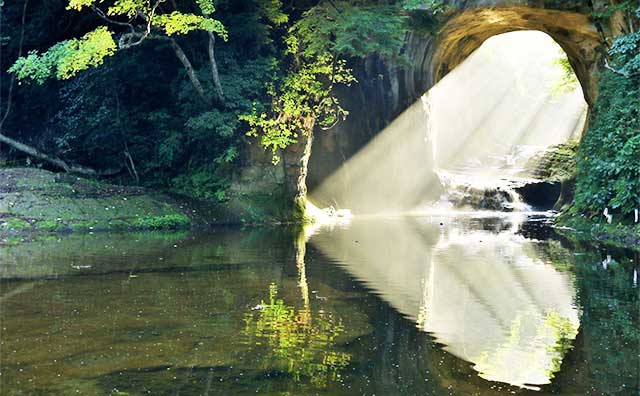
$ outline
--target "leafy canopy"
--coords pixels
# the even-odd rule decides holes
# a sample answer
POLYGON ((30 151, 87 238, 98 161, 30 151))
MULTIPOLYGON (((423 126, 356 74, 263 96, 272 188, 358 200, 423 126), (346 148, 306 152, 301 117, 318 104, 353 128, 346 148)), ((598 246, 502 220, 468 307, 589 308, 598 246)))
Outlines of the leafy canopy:
POLYGON ((18 79, 30 78, 41 84, 52 75, 61 80, 69 79, 79 72, 102 64, 105 57, 113 55, 116 51, 116 44, 110 31, 103 26, 85 35, 81 38, 64 41, 57 44, 41 55, 36 51, 32 51, 26 56, 18 59, 8 71, 15 73, 18 79))
POLYGON ((114 55, 118 48, 123 49, 139 44, 149 37, 160 36, 184 35, 197 30, 212 32, 227 40, 227 31, 221 22, 209 16, 216 11, 212 0, 194 0, 202 14, 186 13, 177 10, 167 13, 162 12, 159 6, 162 1, 142 0, 117 0, 105 10, 99 8, 103 0, 70 0, 66 9, 80 11, 89 8, 96 12, 102 19, 119 28, 126 27, 127 31, 120 33, 117 46, 115 35, 106 26, 102 26, 78 39, 72 39, 58 43, 42 54, 32 50, 27 56, 18 59, 9 71, 15 73, 18 79, 30 79, 41 85, 48 78, 68 79, 89 68, 101 65, 106 57, 114 55))
MULTIPOLYGON (((620 37, 616 39, 611 48, 610 53, 616 60, 615 64, 619 66, 619 70, 628 75, 632 75, 640 73, 640 33, 634 32, 620 37)), ((638 12, 640 13, 640 8, 638 12)))
POLYGON ((360 58, 376 53, 386 58, 393 58, 402 46, 406 30, 404 26, 405 17, 401 15, 397 7, 387 6, 351 6, 345 1, 334 6, 328 5, 315 7, 306 12, 300 20, 292 27, 290 39, 297 40, 301 56, 309 59, 329 53, 341 56, 360 58))
POLYGON ((578 88, 580 84, 566 53, 561 50, 558 58, 554 60, 554 65, 560 69, 561 73, 559 79, 552 85, 552 95, 560 96, 566 93, 571 92, 578 88))
POLYGON ((259 9, 264 17, 271 23, 276 26, 279 26, 289 22, 289 17, 283 10, 283 5, 281 0, 256 0, 259 9))

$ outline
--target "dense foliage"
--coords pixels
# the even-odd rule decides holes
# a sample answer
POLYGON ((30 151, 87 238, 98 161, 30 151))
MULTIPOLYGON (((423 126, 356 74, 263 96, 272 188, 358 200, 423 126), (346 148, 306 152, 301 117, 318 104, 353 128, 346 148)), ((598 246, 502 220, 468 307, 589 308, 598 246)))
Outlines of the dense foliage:
MULTIPOLYGON (((108 173, 120 181, 170 189, 198 197, 225 200, 232 175, 246 160, 254 137, 278 159, 280 151, 317 127, 328 128, 348 116, 348 109, 342 107, 335 92, 335 86, 357 84, 351 68, 355 60, 372 54, 402 62, 400 52, 406 29, 415 22, 415 10, 432 11, 418 14, 434 20, 447 9, 447 2, 406 0, 381 2, 359 1, 204 0, 174 1, 128 0, 70 0, 62 3, 39 0, 18 0, 10 3, 0 0, 0 133, 59 158, 108 173)), ((628 217, 640 203, 640 34, 632 23, 627 33, 611 44, 610 70, 604 74, 590 130, 580 148, 574 213, 594 217, 607 207, 628 217)), ((0 161, 24 165, 35 159, 12 146, 0 145, 0 161)), ((620 11, 632 17, 639 5, 637 1, 623 1, 594 16, 603 20, 620 11)), ((559 85, 560 90, 577 84, 566 57, 559 61, 567 76, 559 85)), ((36 160, 37 166, 52 166, 36 160)))
MULTIPOLYGON (((327 127, 347 116, 334 93, 334 86, 356 82, 349 65, 353 59, 376 53, 388 58, 397 56, 406 30, 403 1, 371 6, 370 2, 322 1, 284 3, 279 0, 212 0, 168 1, 132 0, 47 2, 43 0, 20 0, 0 7, 1 70, 5 80, 0 80, 0 110, 4 111, 7 97, 12 97, 13 106, 0 126, 1 133, 56 157, 114 175, 122 182, 136 182, 155 187, 168 188, 194 196, 224 200, 233 171, 240 169, 254 135, 277 157, 279 152, 316 126, 327 127)), ((4 145, 0 147, 0 158, 25 164, 35 160, 14 147, 4 145)), ((52 166, 36 159, 37 165, 52 166)))
MULTIPOLYGON (((590 217, 600 214, 607 208, 622 215, 616 218, 631 221, 633 210, 640 208, 640 32, 631 32, 616 39, 610 50, 611 64, 602 77, 598 101, 594 110, 591 126, 581 145, 578 163, 577 188, 573 210, 574 214, 585 214, 590 217)), ((640 15, 640 7, 636 12, 640 15)))
MULTIPOLYGON (((208 17, 212 10, 206 8, 206 1, 180 2, 184 12, 177 15, 173 7, 163 2, 164 13, 157 13, 148 38, 131 48, 132 38, 147 34, 145 24, 123 15, 132 12, 126 5, 144 7, 148 2, 103 2, 72 1, 67 4, 75 8, 93 4, 113 6, 98 12, 67 10, 64 3, 31 0, 5 3, 0 16, 3 22, 0 36, 8 36, 2 48, 2 67, 4 79, 0 83, 1 111, 5 112, 8 95, 13 97, 13 106, 2 126, 2 133, 53 155, 100 170, 115 170, 115 177, 124 182, 139 182, 146 185, 171 189, 199 197, 224 199, 231 165, 242 161, 245 129, 238 117, 267 102, 265 83, 271 78, 279 51, 274 43, 279 33, 277 26, 283 19, 278 0, 221 1, 216 3, 216 11, 222 18, 214 21, 208 17), (221 41, 215 43, 217 72, 225 103, 214 102, 216 90, 208 50, 211 30, 222 38, 233 38, 227 42, 221 41), (201 86, 205 101, 199 94, 189 71, 174 50, 174 42, 190 63, 196 82, 201 86), (10 75, 4 73, 11 67, 15 77, 23 80, 11 87, 10 75), (132 24, 133 28, 105 22, 101 15, 120 23, 132 24), (26 10, 23 43, 21 39, 23 5, 26 10)), ((32 162, 31 158, 3 144, 0 148, 0 157, 18 164, 32 162)), ((142 8, 135 15, 141 15, 150 11, 142 8)))

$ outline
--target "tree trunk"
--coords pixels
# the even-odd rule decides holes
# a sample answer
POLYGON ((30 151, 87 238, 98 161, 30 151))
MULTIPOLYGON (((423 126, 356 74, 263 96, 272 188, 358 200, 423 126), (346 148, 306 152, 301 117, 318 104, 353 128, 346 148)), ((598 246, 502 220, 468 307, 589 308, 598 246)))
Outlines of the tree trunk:
MULTIPOLYGON (((11 111, 13 94, 13 90, 15 85, 15 73, 11 77, 8 92, 6 109, 0 120, 0 129, 1 129, 9 115, 11 111)), ((21 21, 21 29, 19 41, 18 52, 18 58, 22 57, 25 33, 26 17, 29 1, 30 0, 25 0, 24 2, 21 21)), ((2 16, 0 12, 0 18, 2 16)), ((0 61, 2 59, 0 56, 0 61)))
POLYGON ((215 36, 213 32, 208 32, 209 36, 209 41, 208 52, 211 66, 212 80, 214 88, 216 95, 216 100, 220 103, 224 103, 224 93, 221 84, 217 64, 215 57, 215 36))
POLYGON ((307 192, 306 179, 308 171, 308 164, 311 153, 311 149, 313 141, 313 132, 315 124, 315 119, 311 118, 304 121, 304 130, 299 132, 298 141, 284 149, 282 159, 284 168, 285 184, 286 191, 288 198, 293 201, 295 214, 304 214, 306 206, 307 192))
POLYGON ((207 97, 201 84, 191 63, 186 55, 178 43, 173 39, 169 38, 169 41, 176 55, 183 65, 191 82, 199 97, 207 104, 211 104, 211 101, 207 97))

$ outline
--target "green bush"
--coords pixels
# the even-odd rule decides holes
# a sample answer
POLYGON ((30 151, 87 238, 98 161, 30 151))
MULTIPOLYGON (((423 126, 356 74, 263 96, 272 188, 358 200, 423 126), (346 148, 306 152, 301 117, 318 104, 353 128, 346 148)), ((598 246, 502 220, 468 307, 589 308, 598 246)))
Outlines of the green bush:
POLYGON ((615 71, 607 71, 603 74, 600 85, 598 101, 594 109, 591 126, 580 147, 579 152, 575 201, 570 213, 590 217, 601 214, 605 207, 630 220, 634 209, 640 208, 640 34, 634 33, 617 38, 610 53, 615 71))
POLYGON ((183 214, 176 213, 160 216, 145 217, 134 220, 131 225, 134 229, 155 230, 163 230, 187 228, 191 222, 189 218, 183 214))
POLYGON ((50 232, 57 232, 66 229, 66 225, 56 222, 58 221, 51 221, 47 220, 45 221, 39 221, 36 226, 38 230, 50 232))

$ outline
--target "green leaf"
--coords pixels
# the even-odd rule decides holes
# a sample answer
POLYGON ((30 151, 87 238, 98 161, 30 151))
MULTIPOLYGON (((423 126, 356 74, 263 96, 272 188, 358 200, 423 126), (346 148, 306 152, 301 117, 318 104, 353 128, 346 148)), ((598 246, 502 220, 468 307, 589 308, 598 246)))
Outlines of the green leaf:
POLYGON ((227 41, 227 34, 226 30, 221 22, 214 19, 192 14, 186 14, 176 11, 169 14, 160 15, 154 18, 153 23, 154 25, 163 29, 167 35, 182 34, 186 34, 196 30, 202 30, 212 32, 217 34, 227 41))
POLYGON ((69 40, 58 43, 42 54, 32 50, 26 57, 20 57, 8 71, 15 74, 19 80, 30 79, 41 85, 49 77, 55 77, 61 80, 69 79, 84 70, 101 65, 106 57, 114 55, 117 46, 110 31, 104 26, 86 34, 82 38, 69 40))

